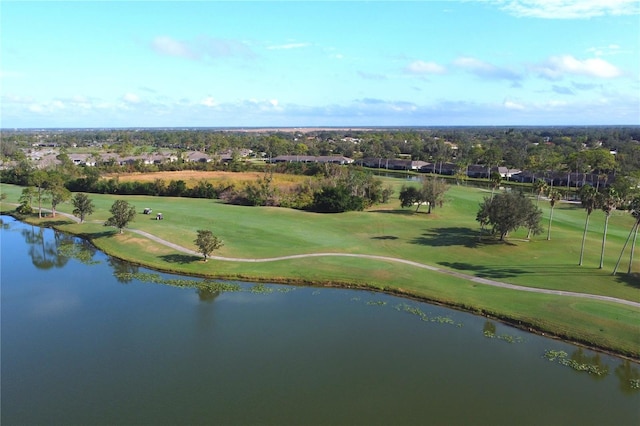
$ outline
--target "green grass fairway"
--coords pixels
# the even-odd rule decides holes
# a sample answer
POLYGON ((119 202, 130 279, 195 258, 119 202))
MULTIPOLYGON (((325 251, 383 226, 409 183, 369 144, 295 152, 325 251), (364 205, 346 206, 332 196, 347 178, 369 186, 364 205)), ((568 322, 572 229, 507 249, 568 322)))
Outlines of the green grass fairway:
MULTIPOLYGON (((138 215, 129 227, 145 231, 193 250, 197 229, 208 229, 224 240, 225 245, 213 255, 242 258, 261 258, 310 253, 356 253, 400 258, 480 277, 531 287, 604 295, 640 302, 640 260, 636 260, 631 276, 627 274, 629 246, 617 275, 611 273, 634 221, 627 212, 613 212, 609 222, 604 269, 598 269, 605 214, 599 211, 592 213, 583 266, 578 266, 585 212, 578 204, 561 203, 556 205, 550 241, 545 240, 550 203, 542 199, 544 233, 526 241, 524 229, 511 236, 506 244, 481 237, 475 217, 480 202, 490 192, 463 186, 451 186, 445 206, 429 214, 399 207, 398 190, 387 205, 377 206, 368 211, 339 214, 318 214, 279 208, 231 206, 212 200, 88 194, 97 208, 86 224, 75 224, 61 216, 56 218, 57 227, 66 231, 87 236, 102 250, 121 258, 162 270, 181 273, 254 280, 369 287, 406 294, 494 316, 566 338, 640 359, 640 311, 610 302, 528 293, 485 286, 459 278, 399 263, 347 257, 317 257, 262 263, 243 263, 211 260, 206 263, 193 256, 175 251, 131 232, 118 235, 114 229, 101 226, 109 215, 109 208, 116 199, 127 199, 140 213, 146 206, 164 214, 165 220, 156 222, 155 216, 138 215)), ((2 211, 14 210, 7 203, 16 203, 22 187, 1 185, 7 196, 2 211)), ((70 213, 73 207, 69 203, 59 206, 58 211, 70 213)), ((404 181, 389 180, 398 188, 404 181)))

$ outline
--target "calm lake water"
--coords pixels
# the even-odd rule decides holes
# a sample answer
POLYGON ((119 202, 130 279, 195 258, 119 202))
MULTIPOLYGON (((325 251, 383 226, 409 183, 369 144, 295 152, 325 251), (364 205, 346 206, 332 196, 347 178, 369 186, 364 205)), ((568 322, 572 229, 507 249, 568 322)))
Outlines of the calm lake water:
POLYGON ((525 332, 466 313, 371 292, 229 282, 214 292, 202 286, 203 280, 157 273, 114 260, 78 239, 3 217, 1 232, 1 425, 198 424, 324 424, 569 425, 639 425, 640 417, 640 365, 525 332), (601 375, 573 369, 571 365, 589 365, 601 375), (548 360, 549 351, 564 351, 567 357, 548 360), (187 281, 202 288, 179 287, 187 281))

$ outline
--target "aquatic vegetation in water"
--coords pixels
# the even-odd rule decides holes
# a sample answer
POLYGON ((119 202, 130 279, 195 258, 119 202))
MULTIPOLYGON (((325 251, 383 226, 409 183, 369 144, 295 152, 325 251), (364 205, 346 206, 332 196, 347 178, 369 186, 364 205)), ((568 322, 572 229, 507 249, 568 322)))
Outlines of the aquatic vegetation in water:
POLYGON ((242 291, 242 287, 238 284, 214 281, 209 280, 199 281, 183 279, 164 279, 159 274, 145 273, 117 272, 113 274, 120 280, 125 282, 129 282, 134 279, 144 283, 149 283, 167 285, 182 288, 189 288, 204 289, 215 292, 237 292, 242 291))
POLYGON ((498 335, 488 330, 484 330, 483 334, 484 334, 485 337, 490 338, 495 338, 499 340, 502 340, 509 343, 521 343, 525 340, 522 337, 518 336, 514 336, 507 334, 502 334, 498 335))
POLYGON ((426 321, 435 323, 456 325, 457 327, 461 327, 464 325, 461 323, 456 323, 452 318, 444 316, 438 316, 430 317, 424 312, 417 307, 402 303, 404 304, 395 305, 394 309, 401 312, 405 312, 414 315, 418 316, 422 321, 426 321))
POLYGON ((575 359, 568 357, 568 353, 564 351, 547 350, 543 356, 550 361, 555 361, 562 365, 567 366, 575 370, 589 373, 598 376, 604 376, 608 374, 608 368, 597 364, 581 362, 575 359))
POLYGON ((387 304, 387 302, 381 301, 367 301, 366 304, 372 306, 383 306, 387 304))
POLYGON ((263 284, 256 284, 250 288, 250 292, 256 294, 268 294, 273 293, 273 288, 270 287, 263 284))
POLYGON ((496 325, 493 321, 487 320, 483 327, 483 335, 488 338, 501 340, 510 343, 520 343, 524 341, 523 337, 517 336, 513 336, 505 333, 501 334, 496 334, 496 325))

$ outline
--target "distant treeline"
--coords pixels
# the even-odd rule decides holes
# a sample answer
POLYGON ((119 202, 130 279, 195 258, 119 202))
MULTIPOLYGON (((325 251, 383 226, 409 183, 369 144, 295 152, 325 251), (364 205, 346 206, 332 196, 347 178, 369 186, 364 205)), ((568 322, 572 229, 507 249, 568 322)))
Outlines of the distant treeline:
POLYGON ((256 157, 270 158, 280 155, 311 155, 316 156, 339 155, 355 159, 371 157, 386 158, 409 157, 413 160, 482 164, 496 161, 509 168, 528 169, 539 167, 546 161, 558 161, 570 168, 579 167, 566 160, 568 156, 577 152, 599 148, 616 153, 617 171, 624 173, 640 170, 640 126, 559 126, 555 127, 453 127, 362 129, 330 129, 307 131, 300 129, 245 131, 226 129, 150 129, 2 130, 2 143, 0 147, 0 157, 11 158, 18 149, 39 145, 65 148, 86 147, 100 151, 106 150, 123 153, 131 153, 142 150, 197 150, 209 153, 219 153, 231 150, 251 149, 256 157))

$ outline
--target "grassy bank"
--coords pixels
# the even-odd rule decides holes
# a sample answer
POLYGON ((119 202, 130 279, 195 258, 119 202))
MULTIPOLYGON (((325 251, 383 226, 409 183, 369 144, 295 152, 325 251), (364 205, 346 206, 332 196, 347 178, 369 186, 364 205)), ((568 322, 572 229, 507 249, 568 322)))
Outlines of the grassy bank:
MULTIPOLYGON (((327 284, 374 288, 458 307, 499 318, 570 340, 640 359, 640 314, 638 310, 615 303, 521 292, 482 285, 459 278, 398 263, 357 258, 319 257, 263 263, 216 261, 203 262, 197 257, 178 252, 130 232, 119 235, 101 224, 109 215, 109 208, 115 199, 126 199, 140 211, 147 206, 165 215, 164 222, 140 214, 130 225, 193 250, 196 229, 210 229, 226 243, 215 255, 243 258, 259 258, 319 252, 359 253, 401 258, 481 277, 532 287, 605 295, 635 301, 640 300, 639 260, 631 275, 627 275, 628 250, 623 259, 622 273, 612 277, 611 273, 633 221, 626 213, 616 212, 610 219, 604 269, 598 269, 604 214, 593 212, 583 266, 577 267, 585 215, 579 205, 562 203, 556 206, 550 242, 546 240, 546 233, 526 242, 524 232, 514 234, 506 245, 480 238, 475 216, 479 203, 488 192, 462 186, 453 186, 447 195, 448 200, 444 207, 429 215, 400 209, 397 199, 369 211, 326 215, 283 209, 229 206, 214 200, 128 196, 90 195, 96 206, 96 213, 89 217, 90 223, 76 224, 62 217, 42 219, 67 232, 84 235, 109 254, 160 270, 216 277, 312 284, 327 284)), ((8 195, 6 202, 15 203, 22 188, 4 185, 1 190, 8 195)), ((548 219, 548 203, 541 199, 540 206, 548 219)), ((71 212, 71 205, 61 205, 59 211, 71 212)), ((3 204, 4 211, 14 209, 3 204)), ((404 182, 395 180, 396 187, 404 182)))

